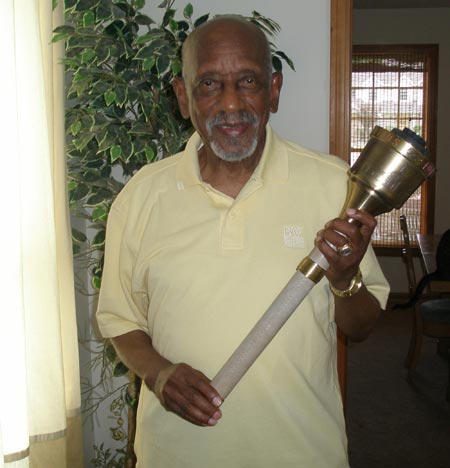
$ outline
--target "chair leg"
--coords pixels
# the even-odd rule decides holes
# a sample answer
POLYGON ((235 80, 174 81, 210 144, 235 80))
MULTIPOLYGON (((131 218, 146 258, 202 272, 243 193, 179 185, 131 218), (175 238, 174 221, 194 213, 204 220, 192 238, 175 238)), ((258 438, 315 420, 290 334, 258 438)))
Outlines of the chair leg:
POLYGON ((422 340, 422 326, 420 326, 418 322, 417 311, 414 311, 413 316, 413 320, 411 338, 409 349, 407 355, 405 359, 405 367, 410 371, 414 369, 417 365, 421 350, 422 340))
POLYGON ((408 351, 404 364, 405 368, 410 369, 411 367, 411 363, 414 352, 414 351, 416 344, 416 339, 414 331, 411 335, 411 338, 408 351))
POLYGON ((446 400, 449 404, 450 402, 450 357, 449 355, 448 362, 448 382, 446 396, 446 400))

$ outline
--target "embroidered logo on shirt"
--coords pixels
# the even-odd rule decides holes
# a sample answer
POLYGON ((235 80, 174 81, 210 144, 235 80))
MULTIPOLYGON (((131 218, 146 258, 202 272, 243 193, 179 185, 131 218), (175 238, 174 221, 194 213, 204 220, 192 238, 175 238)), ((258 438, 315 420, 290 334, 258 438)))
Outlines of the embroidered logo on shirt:
POLYGON ((179 191, 184 190, 184 185, 182 181, 178 181, 177 184, 177 188, 179 191))
POLYGON ((284 225, 283 228, 283 232, 284 244, 289 248, 304 248, 304 239, 302 235, 302 227, 298 226, 288 226, 284 225))

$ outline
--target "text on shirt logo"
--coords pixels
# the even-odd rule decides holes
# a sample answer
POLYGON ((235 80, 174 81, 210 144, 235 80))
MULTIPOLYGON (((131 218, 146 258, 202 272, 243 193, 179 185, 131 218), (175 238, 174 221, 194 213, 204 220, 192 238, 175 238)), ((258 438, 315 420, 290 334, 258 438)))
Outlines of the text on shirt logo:
POLYGON ((289 248, 304 248, 304 239, 302 235, 302 227, 298 226, 288 226, 286 224, 283 228, 283 234, 284 244, 289 248))

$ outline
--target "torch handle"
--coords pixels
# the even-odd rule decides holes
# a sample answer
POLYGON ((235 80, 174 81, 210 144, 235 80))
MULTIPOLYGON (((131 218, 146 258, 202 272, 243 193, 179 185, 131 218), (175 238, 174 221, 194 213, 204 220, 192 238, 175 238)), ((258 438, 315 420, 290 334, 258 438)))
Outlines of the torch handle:
POLYGON ((313 287, 315 283, 307 278, 301 273, 297 271, 283 289, 274 301, 234 352, 211 382, 211 384, 219 393, 225 399, 231 391, 280 329, 313 287))

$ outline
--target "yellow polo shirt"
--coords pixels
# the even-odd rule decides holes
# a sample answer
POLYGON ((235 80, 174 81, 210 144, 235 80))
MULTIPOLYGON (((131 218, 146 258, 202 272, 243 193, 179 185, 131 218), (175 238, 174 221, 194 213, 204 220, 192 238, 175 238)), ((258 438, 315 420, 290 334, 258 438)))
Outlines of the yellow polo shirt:
MULTIPOLYGON (((113 337, 139 328, 149 334, 156 350, 172 362, 185 362, 212 378, 222 366, 292 276, 297 265, 312 249, 316 233, 326 222, 339 214, 347 189, 346 164, 336 157, 313 152, 281 139, 268 126, 264 154, 253 175, 236 199, 229 198, 201 180, 197 156, 201 141, 196 133, 190 139, 184 152, 143 168, 127 184, 116 200, 109 214, 104 271, 97 316, 104 337, 113 337)), ((335 468, 348 466, 344 420, 336 367, 336 332, 333 298, 325 277, 310 293, 222 405, 223 417, 215 427, 200 428, 163 409, 154 395, 143 386, 138 413, 138 431, 135 444, 139 468, 335 468)), ((387 299, 388 287, 371 248, 361 264, 365 284, 384 308, 387 299)))

